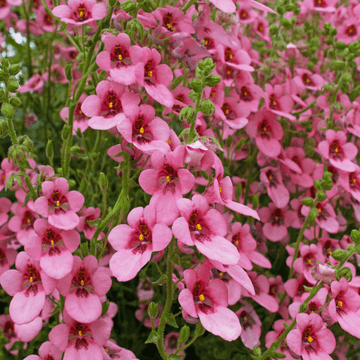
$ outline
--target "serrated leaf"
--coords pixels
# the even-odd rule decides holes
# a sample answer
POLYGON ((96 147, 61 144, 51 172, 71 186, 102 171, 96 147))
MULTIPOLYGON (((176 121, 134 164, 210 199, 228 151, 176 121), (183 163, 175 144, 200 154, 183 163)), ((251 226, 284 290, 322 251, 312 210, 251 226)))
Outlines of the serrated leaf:
POLYGON ((172 314, 168 314, 166 317, 166 321, 169 325, 174 327, 177 328, 179 327, 176 322, 175 316, 172 314))
POLYGON ((156 331, 152 331, 149 336, 145 342, 145 344, 152 343, 156 342, 159 338, 160 336, 156 331))

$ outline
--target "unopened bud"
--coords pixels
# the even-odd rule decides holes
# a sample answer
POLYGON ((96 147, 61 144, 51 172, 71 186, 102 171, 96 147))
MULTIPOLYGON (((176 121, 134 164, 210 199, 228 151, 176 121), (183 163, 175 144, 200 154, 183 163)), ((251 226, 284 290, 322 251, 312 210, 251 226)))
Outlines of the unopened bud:
POLYGON ((3 103, 1 109, 2 112, 7 118, 12 119, 14 115, 14 110, 12 106, 8 103, 3 103))
POLYGON ((21 68, 19 64, 15 64, 11 65, 11 66, 9 70, 10 75, 17 75, 19 72, 21 68))
POLYGON ((11 92, 16 92, 19 87, 19 85, 17 81, 11 80, 13 81, 9 81, 7 85, 7 89, 11 92))
POLYGON ((10 104, 16 109, 17 108, 21 105, 21 101, 20 98, 16 97, 12 97, 10 100, 10 104))
POLYGON ((151 302, 148 307, 148 314, 150 318, 156 318, 158 314, 158 304, 157 304, 153 302, 151 302))
POLYGON ((336 280, 336 270, 331 266, 327 264, 316 264, 314 269, 312 270, 311 274, 315 280, 319 281, 323 281, 325 283, 329 285, 334 281, 336 280))
POLYGON ((355 244, 359 244, 360 242, 360 232, 358 230, 354 229, 351 232, 351 239, 355 244))
POLYGON ((215 113, 215 107, 214 103, 213 103, 208 99, 204 99, 201 103, 200 108, 201 112, 206 115, 210 115, 214 113, 215 113))
POLYGON ((100 179, 99 177, 100 187, 102 191, 105 191, 108 187, 108 180, 106 176, 103 172, 100 172, 100 179))
POLYGON ((203 89, 201 81, 198 79, 193 79, 190 84, 191 88, 197 93, 201 93, 203 89))
POLYGON ((49 138, 46 148, 46 155, 48 159, 52 159, 53 157, 53 145, 51 140, 49 138))
POLYGON ((212 87, 215 86, 220 83, 221 79, 221 77, 217 75, 211 75, 207 77, 205 81, 205 85, 208 86, 212 87))
POLYGON ((332 253, 332 257, 336 260, 340 261, 344 259, 346 257, 347 253, 347 251, 342 249, 338 249, 336 250, 332 253))

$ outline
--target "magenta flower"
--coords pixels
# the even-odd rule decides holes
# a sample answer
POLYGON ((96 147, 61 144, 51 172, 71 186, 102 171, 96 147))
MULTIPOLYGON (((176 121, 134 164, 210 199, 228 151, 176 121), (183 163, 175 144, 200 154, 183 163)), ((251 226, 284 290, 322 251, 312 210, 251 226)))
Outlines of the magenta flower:
POLYGON ((111 339, 106 342, 106 345, 102 347, 103 359, 106 360, 118 359, 121 360, 138 360, 132 352, 124 348, 120 347, 116 344, 114 340, 111 339))
POLYGON ((63 352, 54 346, 50 341, 45 341, 40 347, 38 352, 39 356, 34 355, 30 355, 23 360, 61 360, 63 352))
MULTIPOLYGON (((131 58, 133 65, 139 65, 135 67, 135 74, 137 82, 140 86, 144 86, 147 93, 150 96, 155 100, 166 107, 172 107, 174 104, 174 99, 172 94, 168 88, 172 82, 173 78, 173 73, 170 67, 165 64, 160 64, 161 56, 159 52, 155 49, 151 49, 147 47, 141 48, 138 46, 133 46, 131 49, 131 58)), ((116 70, 111 70, 110 74, 116 82, 115 74, 111 73, 116 70)))
POLYGON ((297 324, 296 328, 290 331, 286 338, 286 342, 292 352, 300 356, 305 360, 316 360, 320 359, 325 360, 329 360, 333 359, 329 355, 335 350, 336 344, 335 338, 332 332, 327 328, 319 315, 314 313, 310 314, 301 313, 296 316, 297 324))
POLYGON ((243 72, 236 78, 235 83, 236 88, 238 93, 240 97, 240 102, 242 106, 250 109, 254 113, 258 111, 258 108, 261 98, 264 94, 263 90, 259 86, 255 85, 253 78, 247 72, 243 72))
POLYGON ((44 82, 43 77, 40 75, 36 74, 25 82, 25 84, 19 87, 18 90, 20 93, 24 93, 32 91, 37 91, 41 92, 43 88, 44 82))
MULTIPOLYGON (((89 224, 88 221, 93 221, 100 218, 101 210, 98 208, 94 209, 96 208, 91 207, 87 208, 83 207, 82 212, 82 216, 80 216, 79 221, 79 225, 77 226, 77 230, 84 233, 85 238, 89 240, 91 240, 93 236, 96 231, 97 227, 89 224)), ((101 233, 98 237, 102 238, 101 233)))
POLYGON ((290 113, 294 106, 294 102, 292 98, 288 95, 283 95, 284 91, 282 85, 276 85, 273 87, 269 84, 265 84, 265 90, 268 96, 265 100, 270 111, 277 115, 285 117, 291 121, 296 121, 296 117, 290 113))
POLYGON ((117 251, 112 257, 109 265, 113 275, 120 281, 127 281, 133 279, 144 265, 149 262, 153 251, 161 251, 168 245, 172 237, 171 230, 165 225, 161 223, 156 223, 156 214, 154 205, 150 205, 144 208, 138 207, 129 212, 128 219, 129 225, 122 224, 113 228, 109 234, 109 241, 113 248, 117 251))
POLYGON ((187 288, 181 291, 178 299, 181 306, 186 313, 194 318, 200 318, 202 324, 207 331, 219 336, 228 341, 233 341, 239 337, 242 329, 238 317, 231 310, 227 308, 228 304, 227 291, 226 285, 219 279, 212 280, 209 284, 210 278, 210 272, 207 266, 199 268, 199 273, 190 269, 184 271, 184 277, 187 288))
POLYGON ((43 310, 45 302, 45 295, 49 294, 55 289, 56 283, 53 279, 50 278, 40 269, 39 262, 31 259, 25 252, 20 252, 17 256, 15 265, 18 270, 9 270, 2 274, 0 278, 0 283, 3 288, 9 295, 13 297, 10 303, 9 312, 12 319, 15 323, 20 325, 29 323, 35 319, 40 313, 43 310))
POLYGON ((152 286, 152 282, 150 278, 147 278, 143 281, 140 277, 139 284, 136 289, 137 290, 137 294, 140 302, 147 300, 151 300, 154 295, 154 290, 152 286))
POLYGON ((193 188, 195 182, 195 178, 188 169, 183 169, 186 150, 186 146, 178 146, 174 151, 169 153, 165 156, 159 151, 155 151, 151 156, 151 162, 154 169, 149 169, 142 171, 139 177, 139 183, 143 190, 152 196, 150 204, 155 206, 156 211, 157 221, 170 226, 179 215, 179 210, 176 201, 193 188))
POLYGON ((245 302, 244 301, 245 305, 240 308, 236 313, 239 318, 241 326, 242 326, 241 339, 244 345, 248 348, 252 349, 256 346, 260 346, 261 326, 261 321, 257 314, 251 305, 245 302))
POLYGON ((19 6, 22 4, 22 0, 4 0, 0 7, 0 19, 4 19, 10 16, 11 10, 13 6, 19 6))
POLYGON ((8 212, 10 211, 12 204, 12 202, 8 199, 4 197, 5 198, 0 198, 0 226, 1 226, 7 222, 9 218, 8 212))
POLYGON ((268 157, 277 157, 280 153, 282 149, 281 145, 279 141, 283 136, 283 130, 280 124, 275 119, 275 115, 269 111, 265 108, 261 108, 251 119, 249 117, 249 122, 246 127, 246 131, 249 136, 255 139, 257 147, 268 157))
POLYGON ((281 173, 278 169, 270 166, 263 168, 260 172, 260 179, 266 187, 267 193, 277 208, 281 208, 285 207, 288 203, 290 199, 290 194, 288 190, 283 183, 281 173))
POLYGON ((64 178, 56 178, 55 181, 46 181, 42 183, 42 190, 45 196, 41 196, 35 201, 34 206, 35 211, 43 217, 47 217, 50 224, 51 225, 64 230, 74 230, 79 223, 79 216, 75 213, 80 210, 84 203, 84 196, 79 192, 74 190, 69 192, 69 186, 68 181, 64 178))
POLYGON ((344 172, 340 174, 339 179, 339 184, 347 191, 358 201, 360 201, 360 168, 357 168, 356 171, 350 172, 344 172))
POLYGON ((53 15, 59 18, 63 22, 77 26, 81 26, 85 24, 88 24, 96 20, 100 20, 104 18, 107 13, 106 4, 101 2, 102 3, 96 3, 96 0, 68 0, 68 4, 56 6, 52 11, 53 15))
POLYGON ((81 111, 87 116, 92 117, 89 121, 89 125, 92 129, 99 130, 107 130, 113 128, 125 118, 123 111, 125 107, 136 108, 140 100, 137 94, 130 92, 125 92, 125 86, 118 84, 113 81, 111 82, 105 80, 98 83, 96 90, 97 95, 89 95, 84 101, 81 106, 81 111))
POLYGON ((336 132, 331 129, 326 131, 326 139, 318 144, 318 151, 324 158, 329 159, 330 163, 335 167, 341 170, 348 172, 352 172, 356 170, 357 166, 352 161, 356 156, 358 152, 357 147, 351 143, 347 143, 347 141, 345 133, 341 131, 336 132))
POLYGON ((15 262, 15 260, 17 255, 17 251, 9 246, 8 247, 7 241, 1 241, 1 233, 0 235, 0 276, 10 268, 15 262))
POLYGON ((174 236, 181 242, 189 246, 196 246, 199 251, 210 259, 218 261, 222 264, 231 265, 236 265, 240 258, 239 254, 236 248, 231 242, 224 238, 227 232, 227 224, 225 218, 215 209, 209 209, 209 205, 205 197, 198 195, 194 195, 192 200, 186 199, 181 199, 176 202, 180 211, 181 217, 174 221, 172 229, 174 236))
POLYGON ((126 108, 125 111, 126 116, 117 127, 118 130, 125 139, 127 141, 134 144, 137 148, 146 154, 150 154, 157 150, 165 154, 171 151, 168 142, 170 134, 170 129, 166 122, 158 117, 155 117, 155 110, 152 106, 144 104, 137 108, 126 108))
POLYGON ((287 228, 291 226, 296 217, 295 213, 288 211, 288 206, 281 208, 277 208, 275 204, 271 203, 270 202, 269 207, 264 207, 259 210, 260 220, 265 223, 263 227, 263 232, 266 237, 267 238, 272 241, 279 241, 283 239, 288 233, 287 228))
MULTIPOLYGON (((164 344, 165 350, 167 354, 168 355, 172 353, 175 353, 176 349, 177 349, 180 333, 176 332, 172 332, 168 334, 167 334, 164 339, 164 344)), ((181 355, 185 354, 184 350, 182 350, 177 353, 177 354, 181 355)), ((182 344, 181 343, 180 348, 185 345, 186 344, 182 344)))
POLYGON ((77 249, 80 243, 80 236, 78 232, 74 230, 60 230, 52 226, 46 221, 43 219, 36 220, 34 225, 35 233, 28 241, 25 246, 25 250, 28 255, 35 260, 40 262, 40 266, 47 275, 55 279, 61 279, 71 272, 73 265, 73 257, 72 253, 77 249))
POLYGON ((333 320, 338 322, 339 324, 345 331, 358 338, 360 338, 360 327, 359 329, 360 317, 358 311, 360 308, 360 297, 355 291, 350 288, 348 283, 345 278, 341 278, 339 282, 334 280, 331 284, 331 291, 332 299, 329 305, 329 314, 333 320))
MULTIPOLYGON (((87 97, 85 93, 81 95, 79 100, 74 110, 73 134, 74 136, 76 133, 77 129, 80 129, 81 133, 85 132, 89 125, 89 120, 88 120, 86 115, 82 112, 81 108, 82 104, 86 98, 87 97)), ((68 107, 64 107, 60 112, 60 116, 66 123, 69 116, 69 109, 68 107)))
POLYGON ((54 346, 62 352, 65 351, 64 360, 86 359, 99 360, 103 360, 102 347, 105 346, 110 336, 111 327, 103 318, 90 323, 81 323, 77 322, 70 317, 66 311, 64 311, 64 318, 65 324, 59 324, 52 329, 49 334, 49 339, 54 346))
POLYGON ((110 276, 105 272, 99 269, 97 260, 94 256, 90 255, 81 260, 79 256, 74 256, 74 263, 71 273, 59 281, 57 287, 59 293, 66 297, 65 302, 65 308, 68 314, 76 321, 90 323, 99 318, 102 312, 102 307, 100 297, 102 297, 109 291, 112 282, 110 276))

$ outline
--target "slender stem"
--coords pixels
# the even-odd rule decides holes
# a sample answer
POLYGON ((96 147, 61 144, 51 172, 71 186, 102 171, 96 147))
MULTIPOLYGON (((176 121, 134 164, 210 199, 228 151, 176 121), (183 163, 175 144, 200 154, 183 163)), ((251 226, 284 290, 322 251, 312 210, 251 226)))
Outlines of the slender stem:
MULTIPOLYGON (((26 37, 27 39, 26 44, 27 48, 28 64, 28 75, 30 79, 33 75, 32 64, 32 60, 30 42, 30 34, 29 15, 28 11, 26 8, 25 2, 23 3, 25 16, 26 22, 26 37)), ((29 9, 30 11, 31 3, 31 2, 29 2, 29 9)))
POLYGON ((166 323, 166 317, 169 313, 172 304, 173 298, 172 300, 173 290, 172 284, 173 282, 172 278, 173 270, 173 264, 171 260, 173 254, 174 248, 174 239, 172 239, 170 243, 168 248, 167 269, 167 294, 165 306, 160 321, 159 325, 158 330, 160 337, 157 343, 158 351, 159 349, 160 354, 164 360, 168 359, 165 349, 164 344, 164 331, 166 323))
POLYGON ((191 124, 190 129, 188 140, 189 145, 191 143, 192 143, 194 135, 195 130, 195 126, 197 115, 200 109, 200 104, 203 92, 203 89, 197 96, 196 104, 194 112, 194 118, 191 124))

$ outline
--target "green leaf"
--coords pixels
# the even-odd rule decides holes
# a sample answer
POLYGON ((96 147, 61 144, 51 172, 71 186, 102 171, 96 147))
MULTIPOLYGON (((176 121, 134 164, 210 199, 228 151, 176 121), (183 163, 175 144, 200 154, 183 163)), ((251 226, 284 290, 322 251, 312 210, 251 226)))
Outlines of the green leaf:
POLYGON ((159 279, 152 283, 155 285, 161 285, 165 283, 166 283, 167 279, 166 275, 162 275, 159 279))
POLYGON ((145 344, 151 343, 155 343, 160 337, 160 336, 157 331, 152 331, 149 336, 145 342, 145 344))
POLYGON ((181 328, 180 333, 180 335, 178 341, 180 344, 184 343, 188 340, 190 332, 190 330, 189 326, 185 325, 181 328))
POLYGON ((176 322, 175 316, 171 313, 166 316, 166 321, 169 325, 174 327, 177 328, 178 328, 178 326, 176 322))
POLYGON ((106 301, 102 303, 102 312, 101 316, 104 316, 107 312, 109 308, 110 302, 111 301, 107 300, 106 301))
POLYGON ((174 254, 171 258, 171 262, 174 264, 179 266, 180 264, 180 258, 178 254, 174 254))
POLYGON ((198 337, 203 335, 205 333, 205 329, 201 323, 200 321, 199 321, 196 328, 195 335, 195 336, 199 336, 198 337))

